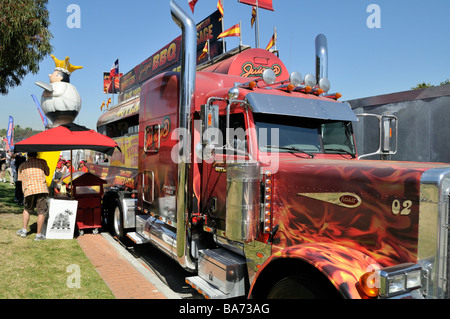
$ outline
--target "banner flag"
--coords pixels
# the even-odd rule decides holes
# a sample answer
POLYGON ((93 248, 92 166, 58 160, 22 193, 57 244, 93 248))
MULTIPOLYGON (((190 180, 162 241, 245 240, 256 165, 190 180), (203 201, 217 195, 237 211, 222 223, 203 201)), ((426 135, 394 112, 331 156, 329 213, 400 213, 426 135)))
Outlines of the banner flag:
POLYGON ((217 8, 221 14, 221 15, 223 19, 224 14, 223 3, 222 1, 224 0, 218 0, 217 7, 217 8))
POLYGON ((217 38, 217 39, 225 37, 237 36, 240 37, 241 33, 240 28, 240 24, 237 24, 235 25, 221 33, 217 38))
POLYGON ((208 50, 208 43, 207 41, 201 55, 199 56, 198 60, 200 60, 204 57, 205 57, 208 52, 209 48, 208 50))
POLYGON ((38 100, 34 94, 31 95, 37 107, 41 118, 45 127, 46 129, 48 125, 48 121, 47 118, 44 113, 38 100))
POLYGON ((194 9, 196 4, 198 0, 188 0, 189 5, 192 11, 192 13, 194 13, 194 9))
POLYGON ((110 72, 110 77, 112 78, 117 76, 118 74, 119 76, 119 59, 117 59, 112 66, 110 72))
POLYGON ((246 4, 254 6, 258 6, 258 8, 266 9, 269 10, 274 11, 273 7, 272 0, 239 0, 240 3, 246 4))
POLYGON ((275 31, 272 37, 265 50, 269 50, 271 48, 276 45, 277 37, 277 35, 275 31))
POLYGON ((9 116, 9 121, 7 131, 7 145, 9 148, 9 149, 13 147, 14 145, 14 137, 13 139, 14 133, 14 121, 12 116, 9 116))
POLYGON ((252 9, 251 25, 252 29, 255 22, 256 18, 256 8, 254 5, 252 8, 252 9))

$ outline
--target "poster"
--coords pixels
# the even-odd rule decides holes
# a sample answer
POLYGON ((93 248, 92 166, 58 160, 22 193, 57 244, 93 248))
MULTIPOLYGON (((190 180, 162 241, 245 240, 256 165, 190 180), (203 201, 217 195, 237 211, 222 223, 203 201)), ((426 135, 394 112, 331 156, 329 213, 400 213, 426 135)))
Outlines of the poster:
POLYGON ((73 239, 76 222, 76 216, 78 204, 78 201, 74 200, 67 200, 49 199, 48 203, 49 205, 49 210, 46 228, 46 239, 73 239))

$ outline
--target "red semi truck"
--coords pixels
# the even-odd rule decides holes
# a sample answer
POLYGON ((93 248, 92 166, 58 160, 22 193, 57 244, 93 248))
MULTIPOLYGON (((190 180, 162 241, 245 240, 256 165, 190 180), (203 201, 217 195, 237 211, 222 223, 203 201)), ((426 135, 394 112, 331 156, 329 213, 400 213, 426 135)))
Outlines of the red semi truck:
POLYGON ((171 1, 172 18, 182 29, 181 72, 164 72, 151 77, 140 87, 138 96, 122 103, 101 117, 98 123, 98 130, 118 139, 123 153, 115 153, 108 162, 90 166, 91 171, 104 178, 112 177, 103 197, 104 222, 112 226, 112 230, 119 239, 129 238, 139 244, 152 243, 193 274, 185 280, 207 298, 280 298, 289 297, 310 298, 449 298, 449 277, 448 247, 449 221, 450 164, 358 160, 351 123, 358 120, 347 103, 339 102, 337 94, 328 94, 326 47, 323 36, 317 38, 316 76, 289 75, 282 61, 273 53, 260 49, 240 48, 198 66, 196 62, 197 32, 193 20, 171 1))

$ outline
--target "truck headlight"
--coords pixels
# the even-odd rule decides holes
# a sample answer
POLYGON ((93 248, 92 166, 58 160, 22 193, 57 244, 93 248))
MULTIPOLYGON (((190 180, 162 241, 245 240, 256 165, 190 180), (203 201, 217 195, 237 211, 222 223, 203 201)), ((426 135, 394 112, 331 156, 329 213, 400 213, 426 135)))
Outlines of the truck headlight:
POLYGON ((395 296, 399 294, 410 292, 412 290, 417 289, 421 287, 421 266, 414 264, 403 264, 399 265, 385 268, 381 269, 379 273, 380 277, 380 286, 379 295, 383 298, 387 298, 395 296))
POLYGON ((421 272, 420 270, 418 271, 412 271, 414 272, 407 273, 406 284, 406 288, 408 289, 412 289, 421 287, 421 272))
POLYGON ((390 294, 394 294, 401 291, 405 290, 405 278, 406 276, 402 274, 403 275, 391 276, 387 276, 386 279, 388 283, 387 286, 387 293, 390 294))

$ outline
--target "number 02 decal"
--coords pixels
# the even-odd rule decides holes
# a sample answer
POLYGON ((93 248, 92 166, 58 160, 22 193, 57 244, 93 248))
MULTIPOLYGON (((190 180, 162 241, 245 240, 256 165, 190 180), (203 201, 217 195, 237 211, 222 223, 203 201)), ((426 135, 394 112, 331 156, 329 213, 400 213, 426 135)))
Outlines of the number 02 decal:
POLYGON ((399 214, 405 216, 410 214, 411 212, 412 201, 408 200, 407 200, 402 203, 398 200, 394 200, 392 204, 392 212, 394 215, 398 215, 399 214))

